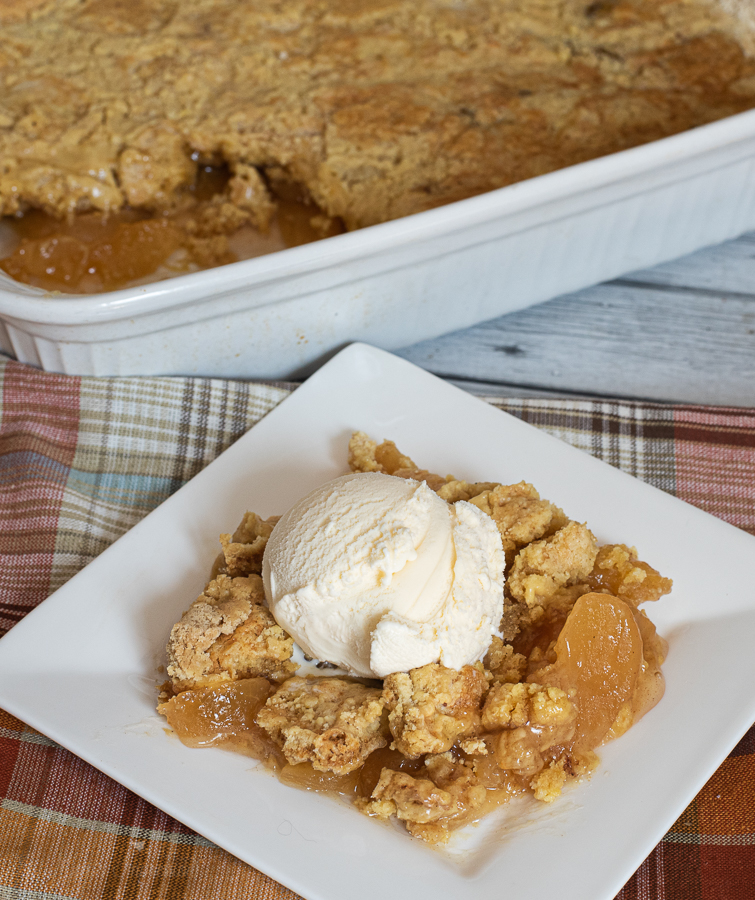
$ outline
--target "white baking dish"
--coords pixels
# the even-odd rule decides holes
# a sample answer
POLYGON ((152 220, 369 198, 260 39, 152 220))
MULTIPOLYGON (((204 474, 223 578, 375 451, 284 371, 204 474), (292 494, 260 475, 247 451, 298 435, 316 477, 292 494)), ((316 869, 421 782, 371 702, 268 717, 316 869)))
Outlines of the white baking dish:
POLYGON ((387 349, 395 349, 688 253, 755 228, 755 109, 672 137, 542 176, 440 208, 323 241, 141 287, 92 296, 50 295, 0 275, 0 347, 20 360, 60 373, 105 375, 180 374, 280 378, 301 376, 346 343, 360 339, 387 349))

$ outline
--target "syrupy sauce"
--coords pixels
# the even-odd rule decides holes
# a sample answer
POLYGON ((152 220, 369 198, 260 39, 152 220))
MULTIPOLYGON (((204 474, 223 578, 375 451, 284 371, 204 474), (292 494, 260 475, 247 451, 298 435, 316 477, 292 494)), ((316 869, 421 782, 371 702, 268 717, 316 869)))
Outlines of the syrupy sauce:
MULTIPOLYGON (((459 759, 473 760, 476 784, 487 789, 484 804, 436 822, 449 832, 477 820, 514 797, 528 792, 531 775, 552 761, 563 760, 567 773, 574 777, 591 770, 597 760, 592 750, 618 736, 660 700, 665 685, 659 668, 668 648, 647 617, 627 602, 606 593, 589 593, 579 598, 570 613, 546 618, 519 640, 518 650, 548 649, 531 657, 542 662, 530 665, 528 681, 562 688, 579 710, 576 723, 567 740, 558 740, 541 754, 539 767, 533 771, 502 769, 499 764, 497 745, 499 732, 477 733, 487 746, 487 755, 469 757, 457 746, 451 752, 459 759)), ((224 745, 264 761, 284 784, 301 789, 336 794, 348 799, 370 797, 385 767, 426 779, 425 758, 409 759, 390 746, 374 751, 360 768, 346 776, 316 771, 309 763, 290 766, 269 736, 255 724, 255 716, 275 688, 263 678, 255 678, 207 689, 182 692, 159 708, 181 740, 190 746, 224 745)), ((542 727, 528 726, 523 731, 523 752, 527 752, 528 739, 537 753, 542 727)), ((386 741, 392 739, 386 728, 386 741)))
POLYGON ((267 234, 247 224, 228 235, 227 251, 210 258, 193 253, 187 219, 198 207, 225 192, 230 176, 227 166, 200 166, 193 184, 187 187, 184 207, 161 215, 128 208, 105 215, 98 212, 82 213, 61 221, 40 210, 32 210, 0 220, 6 234, 1 246, 0 268, 15 280, 53 292, 72 294, 89 294, 110 291, 258 256, 307 243, 340 233, 344 230, 340 220, 331 220, 294 185, 280 191, 276 199, 277 211, 267 234))
POLYGON ((273 686, 264 678, 251 678, 228 683, 209 689, 182 692, 166 703, 160 705, 159 710, 165 716, 170 726, 182 742, 191 747, 223 746, 267 762, 274 767, 281 768, 285 763, 285 758, 265 732, 255 724, 255 717, 273 691, 273 686))

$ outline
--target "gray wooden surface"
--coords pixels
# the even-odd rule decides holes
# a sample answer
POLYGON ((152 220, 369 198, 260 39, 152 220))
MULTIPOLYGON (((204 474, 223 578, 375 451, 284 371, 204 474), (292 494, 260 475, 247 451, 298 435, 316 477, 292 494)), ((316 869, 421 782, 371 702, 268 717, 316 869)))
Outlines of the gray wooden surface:
POLYGON ((663 265, 569 295, 562 296, 544 304, 401 350, 398 354, 432 372, 468 388, 517 396, 609 396, 622 398, 755 407, 755 232, 740 238, 663 265))

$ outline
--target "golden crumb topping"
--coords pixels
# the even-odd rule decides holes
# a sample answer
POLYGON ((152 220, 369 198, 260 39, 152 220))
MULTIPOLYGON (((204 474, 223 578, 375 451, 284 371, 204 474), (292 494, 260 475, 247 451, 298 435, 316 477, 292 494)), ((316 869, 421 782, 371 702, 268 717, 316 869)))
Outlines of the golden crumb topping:
POLYGON ((532 683, 519 683, 515 684, 501 683, 493 686, 488 693, 482 712, 482 724, 487 731, 494 731, 505 728, 514 728, 526 725, 549 727, 560 726, 575 721, 576 717, 574 706, 564 691, 556 687, 544 686, 532 683))
POLYGON ((524 481, 514 485, 498 485, 473 497, 470 501, 494 519, 502 538, 503 547, 508 559, 513 551, 542 537, 553 533, 567 524, 568 520, 563 511, 546 500, 542 500, 533 486, 524 481))
POLYGON ((234 578, 221 574, 211 581, 199 597, 172 628, 167 649, 169 674, 175 691, 210 686, 237 679, 264 676, 274 680, 280 680, 292 675, 297 666, 290 661, 294 642, 275 622, 267 608, 263 606, 264 594, 261 578, 257 575, 234 578))
POLYGON ((83 210, 116 210, 125 205, 158 210, 178 204, 200 164, 226 162, 233 178, 224 199, 263 224, 272 201, 250 169, 256 170, 267 184, 292 183, 300 185, 328 216, 340 217, 350 229, 394 219, 687 129, 752 107, 754 69, 748 28, 712 0, 623 0, 619 2, 489 0, 449 3, 432 0, 289 0, 285 3, 230 3, 225 0, 10 0, 0 5, 0 160, 0 214, 10 215, 30 204, 62 217, 83 210))
POLYGON ((490 674, 493 681, 498 682, 516 683, 522 680, 526 674, 527 664, 527 659, 523 654, 515 652, 511 644, 506 644, 501 638, 494 636, 489 649, 483 661, 485 668, 490 674))
POLYGON ((508 588, 513 598, 526 603, 528 607, 543 606, 563 587, 585 580, 592 570, 597 554, 597 543, 593 535, 586 526, 575 522, 570 522, 550 537, 528 544, 517 554, 507 581, 508 588))
POLYGON ((346 774, 361 766, 373 751, 388 744, 382 729, 383 701, 380 690, 334 677, 318 679, 295 677, 282 684, 257 716, 257 722, 280 747, 289 763, 294 765, 308 761, 318 771, 346 774))
POLYGON ((452 476, 445 478, 418 467, 412 459, 400 453, 393 441, 385 441, 379 445, 362 432, 355 432, 349 443, 348 459, 351 470, 355 472, 378 472, 409 479, 426 482, 432 490, 438 491, 452 476))
POLYGON ((655 601, 671 591, 673 581, 662 576, 653 568, 646 563, 639 560, 636 549, 621 545, 605 545, 599 549, 595 562, 594 569, 588 581, 592 590, 605 590, 636 607, 642 603, 655 601))
POLYGON ((464 666, 459 672, 434 663, 407 672, 389 675, 384 682, 383 698, 389 713, 389 724, 395 745, 406 757, 413 758, 428 753, 441 753, 449 750, 459 737, 473 732, 478 728, 481 699, 487 689, 487 684, 481 664, 464 666))
POLYGON ((417 777, 401 771, 383 768, 378 782, 369 799, 358 801, 357 805, 365 814, 385 819, 393 815, 405 822, 408 832, 430 843, 445 843, 448 839, 448 826, 455 818, 469 818, 485 803, 487 790, 477 780, 471 766, 454 759, 450 754, 428 756, 425 762, 425 777, 417 777))
POLYGON ((261 575, 262 569, 262 559, 267 542, 274 527, 280 517, 273 517, 263 520, 254 513, 247 512, 233 535, 220 534, 220 542, 223 549, 223 561, 220 570, 233 576, 253 574, 261 575))
POLYGON ((494 743, 494 752, 499 768, 529 776, 540 772, 547 764, 544 754, 553 746, 566 744, 574 734, 577 720, 577 709, 564 690, 555 687, 521 683, 517 684, 497 684, 492 687, 486 699, 482 714, 483 727, 490 733, 499 732, 494 743))
POLYGON ((535 798, 542 802, 551 803, 560 795, 567 778, 564 759, 560 759, 549 764, 544 770, 532 778, 531 785, 535 798))

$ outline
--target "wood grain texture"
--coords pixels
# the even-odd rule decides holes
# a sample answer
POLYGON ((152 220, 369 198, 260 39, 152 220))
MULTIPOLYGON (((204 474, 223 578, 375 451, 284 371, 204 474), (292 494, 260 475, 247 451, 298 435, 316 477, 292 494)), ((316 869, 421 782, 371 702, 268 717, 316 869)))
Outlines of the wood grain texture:
POLYGON ((399 355, 468 389, 528 396, 605 396, 720 405, 755 406, 755 233, 649 270, 643 271, 457 332, 403 349, 399 355))

